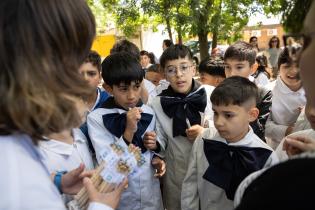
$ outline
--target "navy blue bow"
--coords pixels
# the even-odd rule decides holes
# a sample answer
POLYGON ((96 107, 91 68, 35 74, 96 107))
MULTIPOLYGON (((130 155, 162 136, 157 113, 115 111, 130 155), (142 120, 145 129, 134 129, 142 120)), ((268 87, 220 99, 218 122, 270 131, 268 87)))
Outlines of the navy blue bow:
POLYGON ((185 131, 187 127, 186 120, 187 117, 191 125, 197 124, 201 125, 201 117, 199 112, 204 112, 207 104, 207 97, 205 89, 201 88, 200 90, 187 97, 183 98, 175 97, 161 97, 161 105, 165 113, 168 117, 173 118, 173 137, 181 135, 186 136, 185 131))
POLYGON ((233 200, 236 190, 238 186, 244 178, 253 172, 263 168, 272 151, 264 148, 255 148, 240 146, 230 146, 222 142, 217 141, 213 140, 204 139, 204 153, 209 163, 209 166, 203 176, 203 178, 214 184, 219 187, 225 190, 227 198, 233 200))
MULTIPOLYGON (((125 130, 126 126, 126 113, 118 114, 120 113, 112 113, 110 114, 106 114, 102 116, 104 125, 110 132, 118 138, 120 138, 123 134, 125 130)), ((153 115, 145 113, 141 113, 141 119, 138 121, 137 126, 137 130, 132 140, 132 143, 140 148, 141 148, 142 153, 146 152, 147 149, 144 147, 142 136, 151 122, 153 115)))

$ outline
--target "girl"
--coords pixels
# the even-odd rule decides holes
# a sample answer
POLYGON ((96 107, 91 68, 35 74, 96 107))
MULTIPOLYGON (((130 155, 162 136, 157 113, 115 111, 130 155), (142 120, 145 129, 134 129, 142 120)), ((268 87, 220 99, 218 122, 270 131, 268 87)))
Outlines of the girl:
POLYGON ((254 77, 254 83, 257 85, 264 86, 268 84, 269 83, 270 75, 266 69, 267 67, 267 60, 266 56, 262 55, 258 55, 256 58, 256 62, 257 68, 255 72, 251 75, 254 77))

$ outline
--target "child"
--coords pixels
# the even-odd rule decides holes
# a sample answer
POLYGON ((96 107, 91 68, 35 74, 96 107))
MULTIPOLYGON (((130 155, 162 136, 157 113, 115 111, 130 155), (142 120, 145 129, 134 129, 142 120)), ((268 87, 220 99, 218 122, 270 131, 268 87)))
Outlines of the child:
POLYGON ((255 68, 256 66, 257 68, 253 70, 255 71, 252 75, 254 78, 254 83, 259 86, 264 86, 268 84, 269 83, 270 75, 266 69, 267 67, 267 57, 263 55, 258 55, 256 58, 255 68))
POLYGON ((158 64, 154 64, 150 66, 147 70, 145 76, 146 79, 150 81, 156 86, 158 86, 161 79, 162 79, 162 75, 160 71, 160 65, 158 64))
POLYGON ((225 79, 219 86, 215 88, 211 96, 212 107, 214 114, 214 127, 210 127, 195 141, 189 162, 189 167, 182 186, 182 210, 198 209, 205 210, 218 210, 222 209, 226 210, 233 209, 233 204, 234 194, 239 184, 247 175, 264 167, 271 166, 277 162, 277 158, 270 147, 256 136, 249 124, 257 118, 259 112, 256 106, 256 102, 258 90, 255 84, 244 78, 236 76, 225 79))
MULTIPOLYGON (((86 101, 88 108, 88 112, 90 112, 97 108, 99 108, 104 101, 109 97, 108 93, 97 86, 100 84, 101 78, 101 59, 100 55, 96 52, 94 51, 90 51, 83 64, 79 67, 79 72, 84 78, 95 91, 91 93, 91 95, 87 97, 86 101)), ((95 152, 90 140, 88 133, 88 129, 85 121, 80 127, 80 128, 82 132, 85 136, 91 152, 94 155, 95 152)))
MULTIPOLYGON (((122 40, 118 42, 117 42, 110 51, 110 53, 126 52, 135 57, 138 61, 140 64, 140 52, 138 47, 133 43, 127 40, 122 40)), ((142 88, 141 96, 141 100, 145 103, 147 103, 148 102, 149 98, 155 97, 157 94, 155 89, 155 85, 151 82, 146 79, 144 79, 142 84, 144 88, 142 88)), ((104 83, 105 88, 106 87, 106 83, 104 83)))
POLYGON ((148 52, 144 50, 143 50, 141 51, 140 52, 140 63, 142 67, 142 69, 146 71, 148 68, 148 67, 152 65, 150 58, 150 56, 148 52))
POLYGON ((200 63, 199 68, 200 80, 202 84, 210 85, 215 87, 221 83, 225 78, 224 65, 224 61, 218 57, 211 57, 204 60, 200 63))
POLYGON ((89 110, 91 111, 99 107, 109 96, 107 92, 103 90, 98 87, 101 81, 101 58, 99 54, 95 51, 90 51, 83 64, 79 67, 79 72, 89 84, 92 87, 96 89, 91 96, 87 98, 86 102, 89 110))
POLYGON ((144 74, 140 64, 136 58, 125 52, 111 54, 102 62, 102 76, 107 85, 112 96, 103 103, 101 107, 91 112, 88 116, 87 121, 90 137, 96 152, 96 157, 100 162, 100 154, 104 147, 108 147, 112 143, 117 142, 126 147, 131 143, 141 148, 143 154, 145 158, 145 164, 141 166, 137 172, 129 176, 129 187, 122 193, 122 197, 118 209, 120 210, 124 209, 129 210, 129 209, 160 210, 163 208, 160 190, 159 181, 154 175, 154 169, 151 164, 151 160, 154 154, 146 148, 157 149, 157 145, 154 131, 155 125, 155 116, 153 110, 140 100, 141 84, 144 74), (143 142, 144 137, 152 142, 143 142))
POLYGON ((296 62, 289 54, 289 53, 286 47, 280 54, 278 62, 279 76, 274 82, 270 83, 269 87, 272 91, 273 97, 272 99, 271 114, 266 124, 266 136, 270 138, 268 138, 268 143, 271 147, 275 149, 283 138, 288 134, 292 133, 295 123, 302 109, 306 103, 305 93, 299 75, 299 69, 296 62))
POLYGON ((176 44, 166 49, 163 53, 160 59, 160 63, 166 75, 166 79, 170 82, 170 86, 159 95, 152 100, 150 105, 153 107, 157 117, 157 133, 159 137, 162 151, 165 156, 167 164, 166 174, 163 180, 163 197, 167 210, 176 210, 181 209, 180 198, 182 182, 186 173, 187 169, 190 152, 192 147, 192 143, 195 139, 203 130, 204 121, 206 121, 205 116, 212 120, 211 105, 209 99, 212 91, 215 87, 207 86, 201 86, 199 82, 193 79, 195 72, 195 67, 192 60, 192 54, 187 46, 176 44))
MULTIPOLYGON (((254 65, 256 56, 256 52, 250 44, 242 41, 239 41, 230 46, 226 51, 224 56, 225 68, 225 73, 227 78, 233 76, 241 76, 250 79, 250 81, 254 81, 254 78, 250 76, 252 72, 254 65)), ((271 91, 266 88, 259 86, 258 88, 259 94, 256 107, 259 109, 259 115, 257 119, 250 124, 255 134, 265 142, 265 124, 267 120, 270 113, 271 101, 272 95, 271 91)))

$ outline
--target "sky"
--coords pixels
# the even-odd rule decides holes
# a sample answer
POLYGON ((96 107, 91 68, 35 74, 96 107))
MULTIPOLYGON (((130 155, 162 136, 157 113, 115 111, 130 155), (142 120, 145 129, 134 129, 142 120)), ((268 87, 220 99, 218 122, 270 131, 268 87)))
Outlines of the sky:
POLYGON ((247 25, 250 26, 254 26, 258 24, 260 22, 262 22, 263 25, 278 24, 279 24, 281 19, 281 15, 276 16, 272 16, 268 17, 266 15, 259 13, 255 13, 255 14, 251 16, 247 25))

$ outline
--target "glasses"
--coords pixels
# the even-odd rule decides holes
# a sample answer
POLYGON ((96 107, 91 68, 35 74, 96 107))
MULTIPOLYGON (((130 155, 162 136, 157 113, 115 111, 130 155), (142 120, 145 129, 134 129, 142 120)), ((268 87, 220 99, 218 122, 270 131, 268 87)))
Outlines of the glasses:
POLYGON ((272 43, 277 43, 279 41, 275 40, 271 40, 272 43))
POLYGON ((166 67, 166 74, 171 77, 176 76, 176 75, 178 71, 179 70, 182 74, 186 74, 189 70, 190 68, 194 66, 195 65, 182 64, 177 67, 178 66, 170 66, 166 67))

